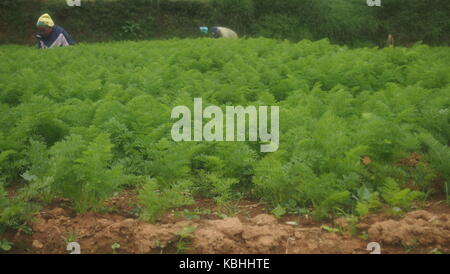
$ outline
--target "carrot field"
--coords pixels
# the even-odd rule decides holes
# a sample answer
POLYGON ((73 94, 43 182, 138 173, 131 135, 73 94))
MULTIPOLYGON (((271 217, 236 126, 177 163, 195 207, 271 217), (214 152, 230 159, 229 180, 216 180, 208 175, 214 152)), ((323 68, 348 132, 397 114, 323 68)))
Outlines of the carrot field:
MULTIPOLYGON (((196 212, 195 217, 213 213, 200 211, 205 202, 219 221, 236 215, 236 209, 249 201, 278 221, 291 216, 327 223, 342 217, 355 223, 362 222, 374 214, 403 217, 410 211, 419 209, 429 202, 439 200, 443 206, 449 202, 450 154, 450 69, 450 51, 448 47, 433 47, 417 44, 409 48, 351 48, 331 44, 328 40, 292 42, 260 38, 230 40, 194 39, 86 44, 44 51, 25 46, 0 45, 0 251, 14 250, 15 243, 8 233, 15 230, 31 236, 36 230, 35 217, 58 204, 73 218, 114 213, 116 208, 110 202, 126 193, 128 218, 150 225, 160 224, 172 212, 196 212), (176 120, 171 117, 172 108, 183 105, 193 109, 194 98, 202 98, 203 106, 214 105, 224 110, 229 106, 279 106, 279 148, 272 152, 260 152, 261 141, 174 141, 170 132, 176 120)), ((284 252, 284 250, 259 249, 255 247, 254 252, 284 252)), ((157 248, 152 241, 152 247, 135 252, 149 252, 157 248)), ((366 237, 354 227, 349 233, 366 237)), ((209 250, 205 252, 233 252, 226 249, 209 250)), ((324 229, 333 232, 330 223, 324 229)), ((188 224, 186 233, 194 233, 188 224)), ((444 236, 443 247, 450 240, 444 236)))

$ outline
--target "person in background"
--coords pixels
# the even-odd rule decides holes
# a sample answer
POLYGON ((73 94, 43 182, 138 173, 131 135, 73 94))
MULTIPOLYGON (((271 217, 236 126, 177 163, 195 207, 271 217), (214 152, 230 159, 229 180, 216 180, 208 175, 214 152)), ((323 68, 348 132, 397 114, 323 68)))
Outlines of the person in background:
POLYGON ((61 27, 54 24, 52 19, 49 14, 43 14, 38 20, 36 25, 38 32, 36 36, 37 40, 38 38, 37 47, 40 49, 52 48, 57 47, 74 45, 75 43, 68 33, 61 27))
MULTIPOLYGON (((234 38, 234 39, 238 38, 238 37, 237 33, 232 30, 228 28, 222 27, 212 27, 211 29, 211 33, 214 38, 234 38)), ((209 31, 208 27, 200 27, 200 31, 205 34, 209 31)))
POLYGON ((394 38, 392 34, 389 34, 388 36, 387 43, 386 41, 387 46, 392 47, 394 47, 394 38))

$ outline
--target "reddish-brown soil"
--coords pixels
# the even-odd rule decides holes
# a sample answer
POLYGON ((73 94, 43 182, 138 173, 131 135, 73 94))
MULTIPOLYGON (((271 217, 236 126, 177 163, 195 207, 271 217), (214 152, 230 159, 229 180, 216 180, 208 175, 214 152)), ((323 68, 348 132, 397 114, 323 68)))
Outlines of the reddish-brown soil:
POLYGON ((430 253, 435 252, 450 253, 450 208, 438 202, 423 205, 423 209, 412 211, 401 217, 396 217, 383 213, 372 215, 352 226, 350 220, 340 217, 331 222, 319 223, 306 216, 288 216, 278 219, 266 213, 263 205, 249 201, 242 201, 227 209, 228 215, 217 213, 225 210, 216 206, 213 201, 206 199, 198 199, 196 205, 168 212, 157 223, 152 224, 139 220, 135 215, 135 196, 133 192, 126 191, 108 202, 108 212, 77 215, 62 203, 53 204, 39 213, 30 225, 33 231, 31 235, 16 232, 6 234, 9 241, 15 243, 10 253, 69 253, 66 248, 68 242, 76 241, 81 245, 81 253, 276 253, 369 253, 366 246, 370 242, 378 242, 381 246, 381 253, 430 253), (121 248, 112 249, 113 244, 119 244, 121 248), (355 229, 357 233, 351 234, 355 229))

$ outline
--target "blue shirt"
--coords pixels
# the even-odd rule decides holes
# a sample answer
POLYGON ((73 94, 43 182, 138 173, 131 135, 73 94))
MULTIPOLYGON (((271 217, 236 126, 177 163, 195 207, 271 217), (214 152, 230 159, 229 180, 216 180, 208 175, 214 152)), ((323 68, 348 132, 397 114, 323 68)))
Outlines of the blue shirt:
POLYGON ((74 45, 76 43, 75 42, 70 36, 62 27, 56 25, 52 27, 52 31, 50 35, 46 37, 39 35, 36 36, 38 40, 37 45, 37 47, 41 49, 46 48, 51 48, 55 47, 64 46, 74 45))

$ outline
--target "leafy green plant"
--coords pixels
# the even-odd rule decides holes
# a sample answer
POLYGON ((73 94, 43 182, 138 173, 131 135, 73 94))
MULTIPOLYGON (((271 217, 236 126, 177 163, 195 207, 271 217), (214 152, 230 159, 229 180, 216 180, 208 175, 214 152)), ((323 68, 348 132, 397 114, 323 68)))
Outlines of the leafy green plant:
POLYGON ((109 162, 112 156, 111 151, 112 146, 107 135, 101 134, 95 138, 92 142, 86 142, 80 135, 72 135, 65 140, 54 145, 50 152, 50 165, 47 176, 53 178, 53 182, 51 185, 52 193, 68 198, 73 200, 75 209, 80 212, 84 212, 90 209, 95 210, 101 207, 103 201, 111 196, 124 181, 120 166, 109 167, 109 162))
POLYGON ((22 200, 17 198, 9 198, 5 189, 2 182, 0 180, 0 234, 4 233, 8 229, 26 229, 26 223, 30 218, 30 216, 34 211, 33 205, 22 200))
POLYGON ((65 244, 71 243, 72 242, 76 242, 78 237, 77 238, 77 234, 74 232, 69 232, 64 239, 65 244))
POLYGON ((325 225, 323 225, 320 227, 324 230, 328 232, 332 232, 336 233, 341 232, 341 230, 337 228, 330 227, 325 225))
POLYGON ((412 205, 411 203, 415 200, 422 198, 424 194, 421 192, 416 191, 412 191, 406 188, 401 190, 397 183, 391 178, 387 178, 387 179, 384 185, 381 189, 381 194, 383 198, 390 206, 403 208, 404 209, 408 209, 412 205))
POLYGON ((375 210, 381 207, 382 204, 379 199, 379 195, 378 192, 370 192, 366 187, 362 187, 362 188, 358 190, 358 201, 355 208, 356 213, 360 216, 363 217, 370 213, 370 212, 375 210))
POLYGON ((443 252, 436 248, 432 249, 434 250, 431 250, 430 254, 443 254, 443 252))
POLYGON ((368 234, 364 232, 360 235, 359 234, 359 238, 360 238, 365 241, 367 241, 369 238, 368 234))
POLYGON ((177 253, 183 253, 189 249, 187 241, 194 236, 193 235, 193 234, 197 228, 196 226, 185 226, 178 232, 177 233, 177 234, 179 238, 176 244, 177 253))
POLYGON ((286 214, 286 209, 279 205, 278 206, 274 208, 271 212, 272 214, 278 218, 279 218, 286 214))
POLYGON ((11 249, 13 245, 14 244, 6 240, 0 240, 0 251, 7 251, 11 250, 11 249))
POLYGON ((138 196, 139 201, 141 205, 141 218, 150 222, 155 222, 161 215, 165 211, 171 208, 174 208, 186 205, 192 205, 194 202, 189 189, 192 184, 190 181, 180 181, 176 183, 171 187, 167 189, 160 189, 160 188, 156 179, 150 179, 143 187, 138 196))
POLYGON ((137 40, 139 36, 141 29, 141 24, 136 22, 128 21, 121 27, 122 31, 122 37, 129 39, 137 40))
POLYGON ((115 244, 112 244, 111 248, 112 248, 114 255, 116 252, 116 250, 120 249, 121 245, 118 243, 113 243, 115 244))

